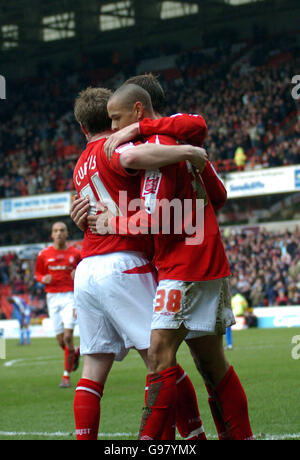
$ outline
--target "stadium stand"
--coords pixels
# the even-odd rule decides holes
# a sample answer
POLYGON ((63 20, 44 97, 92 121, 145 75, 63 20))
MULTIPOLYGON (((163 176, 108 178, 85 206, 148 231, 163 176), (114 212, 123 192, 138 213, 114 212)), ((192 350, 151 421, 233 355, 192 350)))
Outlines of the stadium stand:
MULTIPOLYGON (((240 45, 233 43, 222 49, 222 41, 214 49, 194 50, 173 56, 172 60, 177 68, 157 69, 162 56, 143 61, 144 69, 158 71, 167 95, 167 115, 179 112, 201 113, 207 121, 209 129, 206 145, 211 159, 220 172, 287 165, 300 163, 299 142, 300 125, 296 115, 296 103, 290 95, 290 76, 295 74, 300 61, 294 44, 296 40, 272 37, 262 45, 250 43, 240 45)), ((0 198, 31 195, 66 190, 73 190, 72 175, 75 163, 84 141, 74 120, 72 109, 74 97, 79 90, 91 84, 91 70, 82 74, 58 75, 54 78, 37 78, 25 81, 22 96, 17 91, 13 93, 4 110, 0 110, 0 198)), ((113 69, 108 67, 107 72, 92 70, 94 84, 113 87, 139 71, 138 61, 133 65, 124 64, 114 79, 104 80, 98 79, 112 74, 113 69)))

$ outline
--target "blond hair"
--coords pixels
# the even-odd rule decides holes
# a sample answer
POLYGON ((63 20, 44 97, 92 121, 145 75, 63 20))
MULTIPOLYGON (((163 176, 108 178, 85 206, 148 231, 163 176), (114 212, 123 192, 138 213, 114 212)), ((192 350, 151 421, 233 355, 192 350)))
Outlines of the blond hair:
POLYGON ((110 90, 105 88, 89 87, 88 88, 80 92, 75 101, 74 108, 74 114, 77 121, 84 126, 84 127, 90 134, 94 135, 103 131, 110 129, 111 125, 111 121, 107 112, 107 103, 112 94, 110 90))

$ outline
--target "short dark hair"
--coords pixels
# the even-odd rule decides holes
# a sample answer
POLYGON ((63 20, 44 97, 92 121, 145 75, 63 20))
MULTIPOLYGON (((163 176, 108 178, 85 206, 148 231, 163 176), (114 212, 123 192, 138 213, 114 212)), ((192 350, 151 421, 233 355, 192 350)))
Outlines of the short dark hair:
POLYGON ((107 103, 112 94, 110 90, 105 88, 89 87, 88 88, 80 92, 75 101, 74 108, 74 114, 77 121, 82 124, 89 133, 93 135, 111 128, 111 121, 107 112, 107 103))
POLYGON ((158 80, 158 77, 151 73, 146 73, 144 74, 130 77, 124 84, 135 84, 141 87, 149 93, 151 98, 152 104, 154 110, 159 113, 163 113, 165 109, 166 102, 165 95, 164 91, 158 80))
POLYGON ((135 84, 129 83, 131 84, 124 84, 117 89, 113 94, 111 98, 118 97, 120 102, 130 110, 137 101, 142 103, 144 107, 148 112, 152 112, 153 110, 150 94, 144 89, 140 86, 135 84))

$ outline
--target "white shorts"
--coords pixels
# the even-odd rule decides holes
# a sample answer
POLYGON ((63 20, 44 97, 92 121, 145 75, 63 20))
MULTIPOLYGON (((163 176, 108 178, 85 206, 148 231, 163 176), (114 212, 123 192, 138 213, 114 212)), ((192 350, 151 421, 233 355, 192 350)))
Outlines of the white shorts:
POLYGON ((178 329, 182 324, 189 330, 186 339, 207 335, 224 334, 227 327, 235 324, 235 321, 231 306, 231 298, 229 284, 229 280, 226 278, 208 281, 194 282, 187 282, 175 280, 161 280, 157 288, 156 297, 154 301, 151 329, 178 329))
POLYGON ((58 293, 47 293, 46 300, 47 298, 47 303, 49 316, 52 321, 55 334, 57 335, 63 333, 65 329, 69 329, 73 330, 75 326, 76 322, 76 314, 74 300, 74 295, 72 291, 68 292, 58 293))
POLYGON ((153 300, 157 285, 154 272, 149 269, 147 273, 137 273, 136 267, 146 267, 149 261, 139 254, 134 252, 120 252, 84 258, 77 267, 74 282, 75 303, 77 308, 80 342, 80 354, 115 353, 115 360, 123 360, 131 347, 140 350, 149 348, 150 342, 152 311, 153 300), (128 269, 131 273, 125 273, 128 269))

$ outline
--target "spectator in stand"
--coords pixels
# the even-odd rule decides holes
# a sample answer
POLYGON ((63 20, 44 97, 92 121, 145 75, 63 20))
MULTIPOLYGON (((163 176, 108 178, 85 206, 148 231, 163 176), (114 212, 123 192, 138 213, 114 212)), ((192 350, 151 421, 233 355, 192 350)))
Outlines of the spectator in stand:
POLYGON ((236 150, 234 156, 234 161, 236 165, 238 170, 243 170, 245 166, 247 158, 245 154, 244 150, 240 145, 236 150))
POLYGON ((252 307, 259 307, 264 306, 264 299, 263 286, 262 279, 258 278, 255 282, 251 289, 250 296, 251 303, 252 307))
POLYGON ((278 295, 275 301, 275 305, 280 306, 286 306, 288 303, 288 297, 286 295, 285 290, 284 288, 280 288, 279 290, 278 288, 278 295))

